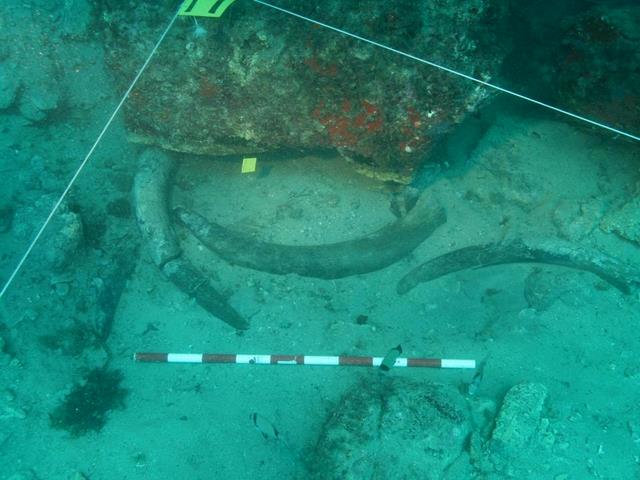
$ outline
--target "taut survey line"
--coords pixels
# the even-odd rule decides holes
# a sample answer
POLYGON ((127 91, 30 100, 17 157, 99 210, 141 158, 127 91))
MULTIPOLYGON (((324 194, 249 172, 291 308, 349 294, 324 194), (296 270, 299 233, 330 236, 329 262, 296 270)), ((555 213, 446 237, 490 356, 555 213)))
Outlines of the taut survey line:
POLYGON ((114 110, 86 155, 52 209, 25 252, 0 291, 0 299, 2 298, 29 256, 46 228, 49 224, 75 182, 86 165, 111 125, 113 121, 150 62, 152 58, 174 23, 178 15, 178 10, 176 12, 163 32, 148 56, 114 110))

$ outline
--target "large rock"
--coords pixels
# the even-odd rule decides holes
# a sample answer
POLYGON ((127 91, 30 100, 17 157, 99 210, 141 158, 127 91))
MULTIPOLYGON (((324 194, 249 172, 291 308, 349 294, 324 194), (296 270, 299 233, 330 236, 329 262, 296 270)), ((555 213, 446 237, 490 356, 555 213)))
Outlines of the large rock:
MULTIPOLYGON (((217 155, 254 153, 289 148, 336 148, 369 174, 407 180, 437 139, 477 106, 488 95, 485 88, 434 68, 284 14, 252 2, 237 2, 219 19, 199 19, 197 27, 192 18, 180 17, 125 106, 127 125, 134 140, 182 152, 217 155)), ((283 0, 278 5, 486 80, 500 67, 504 47, 496 39, 496 27, 504 17, 504 10, 496 0, 471 0, 463 4, 453 0, 416 2, 407 0, 381 2, 377 0, 308 2, 283 0)), ((107 50, 110 64, 123 90, 128 85, 172 14, 176 4, 105 2, 103 17, 110 40, 107 50)))
MULTIPOLYGON (((62 203, 51 220, 40 241, 39 246, 32 254, 38 259, 34 263, 38 265, 40 270, 52 269, 57 272, 61 272, 70 268, 81 255, 84 242, 83 222, 79 214, 69 209, 67 203, 62 203)), ((44 195, 32 205, 25 205, 18 208, 13 219, 13 230, 17 238, 25 242, 32 240, 40 226, 40 219, 43 211, 48 211, 55 203, 54 195, 44 195)))
POLYGON ((530 308, 540 312, 546 311, 555 303, 559 301, 568 306, 573 306, 582 305, 593 301, 594 291, 593 286, 589 283, 585 282, 581 275, 572 270, 552 270, 536 268, 525 278, 524 292, 524 296, 530 308))
POLYGON ((640 190, 634 197, 618 208, 613 208, 607 211, 600 224, 600 228, 607 233, 613 233, 623 239, 640 245, 640 219, 638 213, 640 210, 640 190))
POLYGON ((475 468, 483 473, 480 478, 488 480, 554 478, 550 471, 561 462, 553 454, 553 446, 555 439, 549 419, 545 417, 546 409, 547 387, 538 383, 522 383, 512 387, 506 394, 489 438, 481 449, 471 448, 475 468))
POLYGON ((631 2, 627 5, 598 5, 586 11, 575 19, 566 31, 558 53, 556 78, 559 95, 568 101, 571 107, 586 115, 635 133, 640 129, 640 116, 633 106, 638 104, 638 95, 637 86, 640 81, 640 52, 637 47, 640 41, 640 32, 637 27, 640 21, 640 6, 631 2))
MULTIPOLYGON (((368 479, 405 480, 413 479, 430 480, 449 478, 445 473, 460 458, 465 459, 463 451, 471 429, 469 411, 466 401, 456 389, 440 384, 389 377, 377 381, 360 384, 347 393, 328 420, 317 444, 310 466, 311 478, 321 480, 345 480, 368 479)), ((460 471, 460 466, 455 464, 455 470, 460 471)))

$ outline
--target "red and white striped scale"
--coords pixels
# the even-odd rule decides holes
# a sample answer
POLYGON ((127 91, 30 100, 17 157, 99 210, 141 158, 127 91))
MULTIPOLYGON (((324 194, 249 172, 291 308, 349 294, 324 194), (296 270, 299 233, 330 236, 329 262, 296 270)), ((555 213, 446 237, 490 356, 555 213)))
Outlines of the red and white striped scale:
MULTIPOLYGON (((179 363, 245 364, 266 365, 306 365, 329 366, 354 366, 379 367, 385 357, 361 356, 329 356, 295 355, 243 354, 195 353, 162 353, 140 352, 134 354, 134 360, 140 362, 179 363)), ((394 367, 417 367, 459 369, 476 369, 476 361, 468 359, 422 358, 399 358, 395 359, 394 367)))

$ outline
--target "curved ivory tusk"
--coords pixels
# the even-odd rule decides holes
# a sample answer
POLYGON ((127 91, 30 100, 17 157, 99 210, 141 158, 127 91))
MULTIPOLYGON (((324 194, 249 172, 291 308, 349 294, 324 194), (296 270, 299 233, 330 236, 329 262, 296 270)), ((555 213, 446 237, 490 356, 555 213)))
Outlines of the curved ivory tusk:
POLYGON ((330 279, 340 278, 379 270, 394 263, 407 255, 412 251, 446 221, 444 209, 423 195, 412 210, 404 217, 372 233, 356 239, 334 243, 308 246, 285 245, 261 241, 211 222, 198 214, 180 207, 175 209, 176 218, 197 238, 207 247, 232 264, 276 274, 295 273, 302 276, 330 279))
POLYGON ((635 269, 619 260, 596 250, 572 245, 558 239, 537 242, 519 239, 510 242, 479 245, 462 248, 431 259, 410 271, 398 282, 397 289, 398 294, 405 294, 419 284, 433 280, 450 273, 472 268, 482 268, 494 265, 514 263, 538 263, 564 266, 593 273, 619 290, 624 293, 630 293, 635 285, 640 285, 640 271, 635 269))

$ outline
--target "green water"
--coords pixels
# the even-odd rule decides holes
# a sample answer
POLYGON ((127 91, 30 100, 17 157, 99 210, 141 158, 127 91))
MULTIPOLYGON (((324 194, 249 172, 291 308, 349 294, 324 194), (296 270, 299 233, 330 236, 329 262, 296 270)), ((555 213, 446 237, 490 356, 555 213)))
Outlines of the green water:
POLYGON ((640 479, 639 349, 640 213, 640 109, 636 90, 640 8, 632 2, 451 2, 272 2, 307 19, 249 0, 237 0, 220 19, 173 17, 180 2, 162 1, 151 5, 99 0, 3 2, 0 9, 0 283, 5 288, 0 303, 0 479, 424 479, 640 479), (475 359, 477 369, 397 368, 285 365, 144 363, 132 360, 135 352, 308 355, 382 357, 401 344, 401 358, 475 359), (175 206, 194 212, 218 226, 210 246, 174 217, 175 206), (599 126, 494 89, 493 84, 593 121, 599 126), (485 86, 405 56, 403 52, 486 82, 485 86), (431 263, 431 276, 411 271, 448 253, 450 262, 431 263), (512 251, 520 241, 538 252, 532 260, 512 251), (151 59, 115 116, 111 117, 147 58, 151 59), (395 52, 345 35, 329 26, 393 47, 395 52), (146 168, 141 155, 151 146, 162 149, 146 168), (157 155, 166 155, 171 165, 163 182, 157 155), (242 173, 244 158, 256 158, 256 171, 242 173), (409 290, 397 286, 408 274, 414 280, 409 290), (459 252, 475 247, 473 259, 459 252), (169 26, 154 55, 148 55, 169 26))

